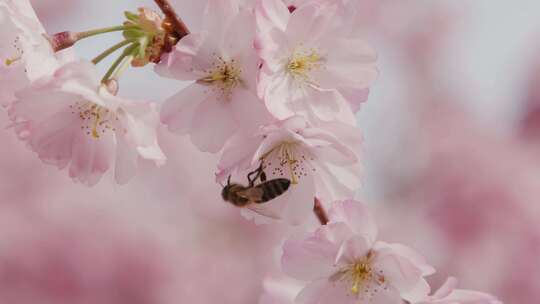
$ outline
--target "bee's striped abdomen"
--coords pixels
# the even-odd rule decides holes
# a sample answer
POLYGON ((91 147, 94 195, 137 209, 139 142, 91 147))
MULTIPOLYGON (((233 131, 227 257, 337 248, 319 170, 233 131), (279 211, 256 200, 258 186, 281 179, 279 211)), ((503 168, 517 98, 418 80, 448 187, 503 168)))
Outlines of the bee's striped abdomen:
POLYGON ((275 179, 267 181, 256 186, 256 188, 259 188, 263 190, 263 195, 262 199, 259 203, 267 202, 281 195, 286 192, 289 188, 291 183, 289 179, 278 178, 280 179, 275 179))

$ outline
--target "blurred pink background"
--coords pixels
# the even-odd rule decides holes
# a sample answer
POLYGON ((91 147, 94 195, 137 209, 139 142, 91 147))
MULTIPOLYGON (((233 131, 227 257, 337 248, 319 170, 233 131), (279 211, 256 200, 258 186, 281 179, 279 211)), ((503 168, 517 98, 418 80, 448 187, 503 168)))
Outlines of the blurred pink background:
MULTIPOLYGON (((403 242, 421 251, 438 270, 431 282, 438 285, 449 275, 457 276, 464 288, 477 289, 495 294, 507 303, 540 303, 540 32, 539 3, 535 0, 522 0, 518 5, 510 1, 466 0, 360 0, 365 7, 361 30, 379 52, 381 76, 357 119, 364 131, 364 184, 357 197, 372 204, 386 240, 403 242)), ((222 202, 219 196, 221 186, 214 183, 215 156, 198 152, 188 141, 161 130, 160 141, 169 159, 166 166, 157 169, 151 166, 126 186, 116 186, 109 175, 95 188, 73 184, 66 174, 43 164, 7 129, 0 132, 0 267, 0 303, 88 304, 203 303, 256 303, 262 293, 263 278, 276 269, 274 248, 281 242, 285 228, 276 225, 256 226, 239 216, 238 211, 222 202)), ((49 32, 90 29, 120 23, 124 10, 134 10, 141 5, 153 7, 153 1, 117 0, 34 0, 38 14, 49 32)), ((129 71, 121 83, 121 94, 159 102, 186 84, 159 78, 148 68, 129 71)), ((176 0, 179 13, 194 30, 205 1, 176 0)), ((76 49, 83 57, 90 58, 120 38, 113 34, 91 41, 83 41, 76 49)), ((0 124, 7 125, 6 112, 0 112, 0 124)))

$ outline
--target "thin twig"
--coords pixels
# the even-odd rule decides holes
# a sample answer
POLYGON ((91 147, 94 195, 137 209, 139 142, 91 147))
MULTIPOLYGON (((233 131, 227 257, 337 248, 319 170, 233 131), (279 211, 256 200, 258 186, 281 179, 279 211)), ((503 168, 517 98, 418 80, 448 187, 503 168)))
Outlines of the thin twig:
POLYGON ((318 219, 322 226, 328 224, 329 220, 328 216, 322 204, 319 199, 315 197, 314 202, 314 212, 318 219))
POLYGON ((154 0, 155 2, 160 8, 163 13, 171 24, 175 32, 178 36, 178 40, 189 34, 189 31, 186 25, 178 15, 172 6, 169 2, 169 0, 154 0))

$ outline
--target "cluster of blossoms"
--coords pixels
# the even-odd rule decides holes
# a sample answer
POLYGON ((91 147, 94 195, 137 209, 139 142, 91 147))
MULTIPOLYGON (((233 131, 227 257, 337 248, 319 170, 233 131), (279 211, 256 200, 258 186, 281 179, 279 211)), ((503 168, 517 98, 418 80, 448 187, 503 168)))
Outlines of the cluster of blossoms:
MULTIPOLYGON (((424 278, 434 273, 434 268, 427 264, 424 258, 413 250, 403 245, 377 241, 377 227, 373 218, 365 205, 356 201, 348 200, 334 202, 329 212, 329 222, 313 232, 297 236, 286 241, 283 246, 282 265, 283 271, 293 278, 307 283, 291 303, 313 304, 326 303, 359 303, 402 304, 406 303, 425 304, 501 304, 494 296, 479 292, 456 289, 456 280, 451 278, 438 290, 430 296, 430 287, 424 278)), ((273 303, 288 303, 284 299, 273 303)))
POLYGON ((355 114, 367 99, 371 85, 377 77, 376 54, 352 28, 359 4, 354 0, 315 0, 295 1, 273 0, 208 0, 200 31, 191 33, 175 15, 166 1, 156 1, 164 11, 166 19, 148 9, 139 9, 138 13, 126 13, 127 20, 120 26, 79 33, 66 32, 48 36, 26 0, 0 0, 0 35, 12 42, 1 47, 0 102, 7 108, 13 130, 43 161, 61 169, 69 167, 69 175, 76 181, 92 186, 99 182, 106 172, 113 171, 117 183, 126 183, 137 173, 140 160, 162 165, 166 160, 157 140, 157 128, 163 123, 171 132, 187 135, 199 150, 220 155, 216 176, 218 183, 234 181, 255 186, 249 175, 255 172, 264 173, 265 180, 287 179, 291 185, 273 199, 262 203, 253 202, 241 210, 244 215, 257 220, 276 220, 295 225, 303 224, 312 216, 315 203, 322 226, 314 232, 287 240, 283 247, 283 271, 292 277, 307 283, 295 299, 295 303, 427 303, 496 304, 497 300, 486 294, 454 289, 452 280, 432 296, 424 277, 435 271, 413 250, 403 246, 376 241, 376 227, 365 206, 351 200, 360 184, 360 160, 361 132, 356 126, 355 114), (127 66, 139 67, 155 62, 155 72, 162 76, 191 83, 161 105, 119 97, 119 79, 127 66), (124 39, 89 62, 77 57, 69 48, 79 40, 112 31, 122 32, 124 39), (95 66, 108 56, 122 49, 121 54, 104 76, 99 79, 95 66), (326 216, 321 202, 334 202, 326 216))

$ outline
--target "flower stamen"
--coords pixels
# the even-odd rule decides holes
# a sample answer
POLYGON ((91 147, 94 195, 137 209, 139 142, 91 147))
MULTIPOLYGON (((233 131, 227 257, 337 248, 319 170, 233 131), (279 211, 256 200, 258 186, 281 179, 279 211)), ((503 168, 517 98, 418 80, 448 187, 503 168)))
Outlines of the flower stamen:
POLYGON ((367 262, 363 261, 353 264, 353 265, 349 271, 350 271, 350 275, 352 279, 352 283, 351 292, 354 294, 358 294, 361 284, 371 279, 372 277, 372 270, 370 266, 367 262))
POLYGON ((298 184, 298 178, 296 177, 294 165, 298 162, 295 157, 294 152, 293 143, 284 143, 281 147, 282 156, 281 159, 281 165, 287 165, 291 176, 291 183, 294 184, 298 184))
POLYGON ((22 58, 22 56, 18 55, 20 56, 18 56, 11 58, 7 58, 5 61, 5 65, 9 67, 10 66, 15 63, 21 60, 22 58))
POLYGON ((20 45, 20 38, 17 36, 13 42, 12 45, 16 53, 13 57, 5 59, 4 63, 8 67, 17 62, 21 60, 24 53, 24 52, 20 45))
POLYGON ((372 267, 373 253, 370 251, 366 256, 348 265, 339 271, 334 276, 334 280, 343 280, 348 282, 351 284, 350 291, 353 295, 363 298, 370 295, 364 294, 365 293, 371 292, 371 296, 377 291, 379 287, 386 289, 386 279, 384 276, 382 271, 377 271, 372 267), (363 289, 364 293, 360 294, 363 289))
POLYGON ((300 80, 304 82, 312 82, 312 81, 309 75, 309 72, 315 69, 322 67, 324 58, 318 54, 315 50, 312 49, 307 52, 302 52, 298 51, 293 54, 292 58, 287 62, 286 69, 295 79, 300 80))
POLYGON ((223 60, 220 56, 218 59, 218 63, 213 65, 212 69, 207 72, 207 76, 202 78, 197 81, 197 83, 210 86, 214 86, 220 91, 221 95, 223 95, 227 98, 229 98, 231 93, 238 85, 242 83, 241 77, 242 71, 237 65, 234 59, 227 61, 223 60))
POLYGON ((73 114, 77 114, 82 121, 81 129, 88 135, 95 139, 100 139, 102 135, 109 131, 115 132, 117 130, 116 125, 119 120, 115 113, 104 107, 98 105, 92 102, 85 102, 81 103, 77 102, 74 106, 70 106, 73 114))

